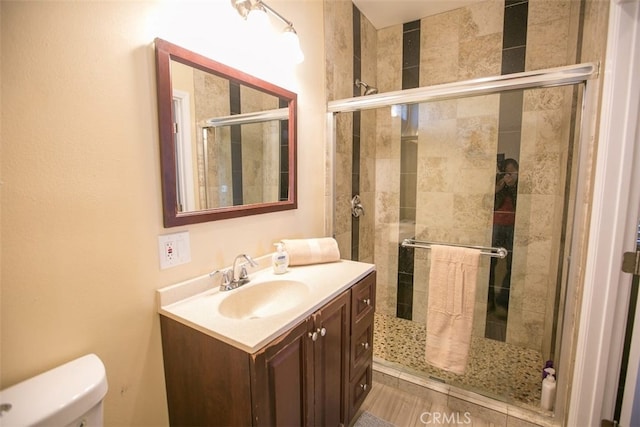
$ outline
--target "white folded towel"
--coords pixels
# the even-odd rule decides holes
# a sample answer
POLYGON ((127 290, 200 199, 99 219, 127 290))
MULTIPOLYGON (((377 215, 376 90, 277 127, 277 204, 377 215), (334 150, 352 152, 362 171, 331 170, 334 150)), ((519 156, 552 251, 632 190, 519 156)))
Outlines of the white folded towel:
POLYGON ((334 238, 311 238, 309 239, 283 239, 282 241, 289 256, 289 265, 305 265, 332 262, 340 260, 340 253, 337 242, 334 238))
POLYGON ((458 374, 463 374, 466 368, 471 338, 477 278, 480 250, 461 247, 452 247, 436 245, 431 245, 431 268, 429 276, 429 285, 426 346, 425 353, 427 362, 436 367, 458 374))

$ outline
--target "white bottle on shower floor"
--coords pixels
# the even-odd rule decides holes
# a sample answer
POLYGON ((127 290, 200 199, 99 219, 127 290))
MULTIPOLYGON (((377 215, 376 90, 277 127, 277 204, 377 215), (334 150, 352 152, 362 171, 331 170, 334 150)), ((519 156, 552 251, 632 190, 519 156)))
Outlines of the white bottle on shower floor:
POLYGON ((555 400, 556 386, 555 373, 555 369, 551 368, 547 368, 543 370, 548 373, 542 382, 541 405, 543 409, 551 411, 553 408, 555 400))

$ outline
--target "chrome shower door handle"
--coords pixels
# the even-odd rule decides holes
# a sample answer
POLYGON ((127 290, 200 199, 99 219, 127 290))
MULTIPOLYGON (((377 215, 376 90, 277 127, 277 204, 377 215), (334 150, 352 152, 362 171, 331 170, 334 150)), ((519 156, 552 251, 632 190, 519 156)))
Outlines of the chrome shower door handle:
POLYGON ((361 216, 364 216, 364 208, 362 205, 361 200, 359 195, 356 195, 352 198, 351 203, 351 210, 352 216, 357 218, 361 216))

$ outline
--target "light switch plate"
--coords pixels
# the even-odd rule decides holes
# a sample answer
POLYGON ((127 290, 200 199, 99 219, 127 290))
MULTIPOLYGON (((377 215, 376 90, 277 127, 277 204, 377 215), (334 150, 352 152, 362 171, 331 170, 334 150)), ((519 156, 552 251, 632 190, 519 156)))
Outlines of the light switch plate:
POLYGON ((186 263, 191 262, 189 232, 179 232, 181 233, 176 233, 158 236, 159 248, 160 268, 163 269, 186 263))

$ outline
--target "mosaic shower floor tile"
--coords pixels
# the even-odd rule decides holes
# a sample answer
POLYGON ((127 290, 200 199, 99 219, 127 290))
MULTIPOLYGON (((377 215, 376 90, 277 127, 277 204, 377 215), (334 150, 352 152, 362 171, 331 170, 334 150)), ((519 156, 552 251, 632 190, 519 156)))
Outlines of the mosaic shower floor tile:
POLYGON ((394 364, 399 364, 405 370, 415 375, 436 380, 498 400, 530 409, 539 409, 541 390, 541 372, 544 365, 544 361, 541 354, 533 350, 481 337, 473 337, 466 371, 462 376, 428 365, 425 360, 426 325, 376 312, 374 331, 374 356, 394 364))

